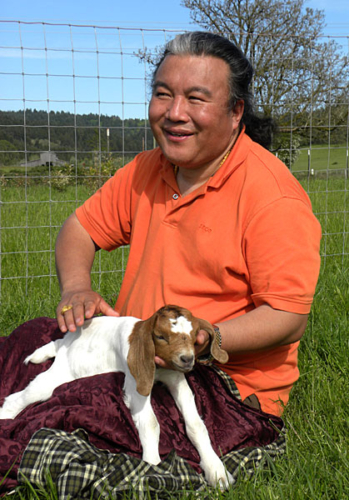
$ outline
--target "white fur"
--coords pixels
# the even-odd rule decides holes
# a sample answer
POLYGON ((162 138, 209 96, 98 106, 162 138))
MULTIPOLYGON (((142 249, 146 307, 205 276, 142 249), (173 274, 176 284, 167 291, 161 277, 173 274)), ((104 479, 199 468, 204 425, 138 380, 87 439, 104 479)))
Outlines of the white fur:
POLYGON ((171 331, 174 333, 184 333, 188 335, 190 335, 191 332, 193 328, 192 323, 183 316, 180 316, 176 319, 170 318, 171 327, 171 331))
MULTIPOLYGON (((160 463, 159 448, 160 427, 152 408, 150 396, 143 396, 137 392, 135 378, 131 375, 127 362, 129 347, 129 337, 139 319, 131 317, 97 317, 87 322, 75 332, 68 332, 63 339, 59 339, 41 347, 25 359, 25 363, 40 363, 55 356, 55 361, 47 371, 40 374, 23 390, 7 397, 0 411, 0 419, 14 418, 25 408, 32 403, 48 400, 57 386, 79 378, 107 372, 118 371, 125 373, 124 392, 124 401, 129 409, 138 432, 143 449, 142 459, 153 465, 160 463)), ((155 381, 161 381, 167 386, 184 418, 187 434, 189 438, 198 451, 201 460, 200 464, 210 485, 218 484, 223 488, 227 488, 233 483, 233 479, 213 449, 207 430, 197 411, 193 394, 186 380, 184 373, 173 370, 157 369, 155 373, 155 381)), ((182 333, 187 333, 189 320, 178 318, 176 325, 176 331, 183 327, 182 333)))

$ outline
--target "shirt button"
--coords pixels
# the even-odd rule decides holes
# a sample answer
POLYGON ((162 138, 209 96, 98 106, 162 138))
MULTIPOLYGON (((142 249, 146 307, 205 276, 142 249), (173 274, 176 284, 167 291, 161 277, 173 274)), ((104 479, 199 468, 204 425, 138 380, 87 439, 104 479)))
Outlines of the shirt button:
POLYGON ((174 195, 173 193, 173 199, 176 200, 179 198, 179 195, 175 193, 174 195))

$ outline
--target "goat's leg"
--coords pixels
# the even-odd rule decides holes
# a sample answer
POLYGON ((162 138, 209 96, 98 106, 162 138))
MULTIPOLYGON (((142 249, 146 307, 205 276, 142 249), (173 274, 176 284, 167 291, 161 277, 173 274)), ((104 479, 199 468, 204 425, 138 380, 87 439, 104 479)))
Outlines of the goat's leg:
POLYGON ((63 339, 58 339, 58 340, 50 342, 37 349, 30 355, 25 358, 24 363, 27 364, 30 362, 34 364, 39 364, 49 359, 56 357, 59 347, 63 344, 63 339))
POLYGON ((162 381, 168 388, 177 405, 183 416, 188 437, 199 453, 200 459, 200 465, 204 472, 207 482, 214 487, 217 483, 222 488, 226 489, 233 483, 233 479, 231 475, 225 468, 224 464, 213 449, 207 429, 197 410, 194 396, 183 373, 167 370, 159 370, 157 371, 156 380, 162 381))
POLYGON ((2 408, 0 408, 0 419, 13 419, 24 409, 29 405, 33 403, 45 401, 50 398, 55 388, 62 384, 73 380, 69 369, 62 369, 62 366, 59 366, 54 363, 48 370, 36 376, 25 389, 6 397, 2 408))
POLYGON ((159 450, 160 426, 151 405, 151 400, 150 396, 143 396, 138 393, 136 389, 136 384, 133 378, 129 375, 125 374, 124 395, 124 400, 126 405, 129 409, 136 428, 138 432, 143 451, 142 455, 142 459, 150 464, 156 465, 161 462, 159 450))

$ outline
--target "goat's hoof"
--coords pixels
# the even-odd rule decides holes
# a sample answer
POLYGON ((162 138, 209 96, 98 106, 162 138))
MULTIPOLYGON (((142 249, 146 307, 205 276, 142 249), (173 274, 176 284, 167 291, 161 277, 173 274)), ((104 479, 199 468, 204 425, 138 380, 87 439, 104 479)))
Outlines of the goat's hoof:
POLYGON ((42 361, 38 360, 36 362, 35 357, 36 351, 33 352, 33 353, 27 356, 24 360, 24 364, 27 365, 30 363, 37 364, 38 364, 42 361))
POLYGON ((224 465, 221 461, 215 468, 212 464, 210 468, 204 468, 205 478, 209 485, 214 487, 218 486, 221 491, 229 489, 229 488, 234 482, 233 476, 228 472, 224 466, 224 465))
POLYGON ((220 477, 216 483, 217 484, 218 484, 220 490, 223 491, 229 489, 229 488, 234 482, 234 480, 231 474, 226 470, 225 469, 225 473, 224 477, 220 477))
POLYGON ((160 456, 157 454, 152 455, 154 456, 148 456, 150 455, 145 456, 145 455, 142 456, 142 460, 150 464, 151 465, 158 465, 161 461, 160 456))
POLYGON ((14 419, 20 412, 24 407, 20 404, 18 404, 18 399, 20 403, 21 402, 20 395, 20 393, 13 393, 5 398, 3 405, 0 409, 0 419, 14 419))

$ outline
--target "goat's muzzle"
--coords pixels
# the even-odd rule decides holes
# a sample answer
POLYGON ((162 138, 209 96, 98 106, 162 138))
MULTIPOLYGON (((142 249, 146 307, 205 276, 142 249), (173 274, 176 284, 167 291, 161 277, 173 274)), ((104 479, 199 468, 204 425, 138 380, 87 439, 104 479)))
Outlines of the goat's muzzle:
POLYGON ((191 355, 180 355, 175 359, 177 360, 172 360, 172 363, 175 370, 186 373, 189 372, 193 369, 195 362, 195 357, 192 353, 191 355))

